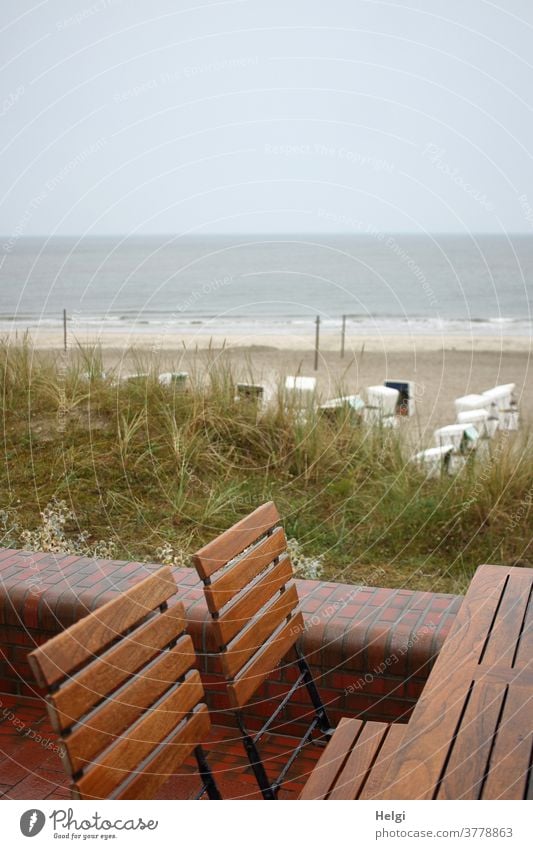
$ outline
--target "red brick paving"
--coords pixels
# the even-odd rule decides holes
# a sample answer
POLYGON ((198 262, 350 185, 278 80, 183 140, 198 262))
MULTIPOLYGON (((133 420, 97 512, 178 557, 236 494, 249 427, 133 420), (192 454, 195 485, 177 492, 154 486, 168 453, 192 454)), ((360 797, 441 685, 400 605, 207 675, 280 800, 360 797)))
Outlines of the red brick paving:
MULTIPOLYGON (((68 780, 59 755, 27 736, 28 729, 39 733, 44 739, 49 738, 52 746, 56 740, 41 700, 2 696, 0 715, 0 799, 69 799, 68 780), (19 725, 19 731, 9 717, 13 713, 19 725)), ((210 741, 205 745, 210 764, 224 799, 257 799, 261 798, 250 766, 239 739, 232 728, 213 727, 210 741)), ((304 749, 294 765, 280 794, 280 798, 296 798, 322 751, 322 746, 312 743, 304 749)), ((160 789, 157 799, 193 799, 200 788, 200 782, 192 759, 181 770, 181 774, 171 777, 160 789)), ((277 775, 296 741, 289 735, 265 735, 261 748, 268 773, 273 777, 277 775)))

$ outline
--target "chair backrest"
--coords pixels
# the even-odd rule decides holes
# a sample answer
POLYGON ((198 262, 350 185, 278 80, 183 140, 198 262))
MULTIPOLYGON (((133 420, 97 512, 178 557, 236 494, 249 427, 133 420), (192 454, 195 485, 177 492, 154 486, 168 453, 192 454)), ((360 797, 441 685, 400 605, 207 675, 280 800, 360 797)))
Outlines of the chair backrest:
POLYGON ((182 602, 168 605, 177 588, 170 568, 166 566, 84 618, 31 653, 29 661, 38 683, 48 691, 47 702, 52 725, 61 738, 65 766, 72 780, 72 791, 76 798, 107 798, 128 799, 153 797, 157 790, 204 739, 211 725, 208 710, 203 702, 204 690, 195 663, 195 652, 190 636, 185 633, 186 622, 182 602))
POLYGON ((398 389, 389 386, 377 385, 367 387, 366 391, 368 402, 368 406, 378 409, 381 415, 395 415, 397 405, 400 397, 400 393, 398 389))
POLYGON ((303 631, 303 616, 297 609, 299 601, 284 531, 279 525, 279 514, 273 502, 261 506, 193 555, 193 563, 204 584, 204 591, 220 656, 222 668, 228 682, 227 689, 232 706, 238 710, 245 705, 294 644, 303 631))
POLYGON ((243 400, 257 402, 262 401, 264 396, 264 386, 260 384, 256 384, 236 383, 236 396, 238 400, 243 400))
POLYGON ((287 376, 285 380, 284 392, 286 405, 293 405, 298 408, 303 408, 313 406, 315 400, 317 384, 316 378, 297 375, 298 376, 287 376))

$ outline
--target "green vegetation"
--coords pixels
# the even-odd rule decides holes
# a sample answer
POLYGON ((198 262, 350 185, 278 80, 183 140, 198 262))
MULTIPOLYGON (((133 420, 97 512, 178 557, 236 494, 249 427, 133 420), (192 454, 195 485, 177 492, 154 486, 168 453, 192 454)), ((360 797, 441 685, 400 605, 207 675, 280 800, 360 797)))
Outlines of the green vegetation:
POLYGON ((98 348, 73 351, 66 360, 60 353, 35 353, 26 341, 0 344, 0 374, 3 456, 1 465, 0 544, 31 547, 40 544, 136 559, 187 562, 187 554, 266 500, 276 500, 289 536, 298 541, 303 570, 310 567, 305 558, 319 558, 313 569, 331 580, 461 593, 479 562, 532 562, 531 517, 533 510, 533 438, 531 433, 502 434, 492 443, 489 463, 473 458, 460 476, 429 480, 410 462, 398 432, 354 426, 345 418, 330 420, 312 413, 304 420, 278 400, 261 411, 251 402, 235 402, 232 374, 223 357, 213 357, 205 375, 192 374, 187 391, 159 385, 157 356, 138 358, 137 368, 148 376, 132 383, 102 376, 103 358, 98 348))

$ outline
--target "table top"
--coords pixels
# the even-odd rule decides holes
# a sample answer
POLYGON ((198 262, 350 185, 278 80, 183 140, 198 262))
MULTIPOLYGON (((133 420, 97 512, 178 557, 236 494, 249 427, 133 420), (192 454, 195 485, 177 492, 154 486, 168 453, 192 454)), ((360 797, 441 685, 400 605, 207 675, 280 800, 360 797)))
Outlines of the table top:
POLYGON ((470 585, 453 626, 444 644, 400 743, 380 784, 379 790, 362 794, 360 798, 405 799, 521 799, 533 797, 533 778, 530 773, 533 733, 533 569, 486 565, 479 567, 470 585))

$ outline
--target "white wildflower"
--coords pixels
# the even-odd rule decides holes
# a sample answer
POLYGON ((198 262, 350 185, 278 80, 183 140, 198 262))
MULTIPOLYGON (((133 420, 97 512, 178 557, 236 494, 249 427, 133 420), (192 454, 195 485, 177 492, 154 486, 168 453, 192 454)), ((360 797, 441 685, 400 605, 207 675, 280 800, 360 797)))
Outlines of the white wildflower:
POLYGON ((297 576, 303 578, 313 580, 319 580, 323 574, 322 555, 311 557, 304 554, 299 541, 294 538, 290 538, 287 542, 287 547, 290 558, 297 576))

